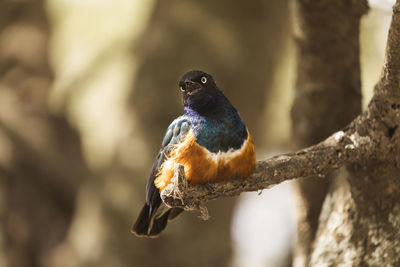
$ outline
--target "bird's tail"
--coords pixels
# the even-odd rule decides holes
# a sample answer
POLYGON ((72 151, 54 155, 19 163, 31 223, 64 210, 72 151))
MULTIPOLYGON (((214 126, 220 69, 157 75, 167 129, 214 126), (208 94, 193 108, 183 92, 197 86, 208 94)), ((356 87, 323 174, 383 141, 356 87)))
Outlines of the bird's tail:
POLYGON ((145 204, 142 209, 138 217, 131 230, 132 233, 139 237, 147 237, 151 238, 158 237, 162 230, 164 230, 166 226, 168 221, 174 218, 179 215, 182 209, 176 208, 172 209, 168 209, 165 213, 158 217, 155 216, 155 212, 150 212, 150 205, 145 204))
POLYGON ((140 237, 157 237, 161 231, 165 228, 168 220, 169 211, 168 211, 160 217, 159 218, 155 218, 155 214, 151 214, 149 205, 145 204, 140 213, 136 221, 131 230, 131 232, 140 237))

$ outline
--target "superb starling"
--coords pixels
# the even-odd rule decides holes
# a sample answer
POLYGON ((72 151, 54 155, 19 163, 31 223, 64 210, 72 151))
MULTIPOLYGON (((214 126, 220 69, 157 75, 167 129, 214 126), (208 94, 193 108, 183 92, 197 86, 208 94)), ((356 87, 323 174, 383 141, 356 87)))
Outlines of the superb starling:
POLYGON ((251 135, 236 110, 217 86, 212 76, 202 71, 190 71, 180 78, 179 85, 182 95, 185 113, 173 121, 168 128, 162 143, 160 151, 154 162, 148 181, 146 189, 146 202, 139 215, 131 231, 138 236, 155 237, 165 228, 168 221, 174 218, 183 211, 179 208, 169 208, 161 201, 160 192, 170 183, 174 173, 174 164, 178 163, 184 166, 185 175, 190 186, 202 183, 227 180, 236 177, 249 177, 254 169, 256 164, 255 147, 251 135))

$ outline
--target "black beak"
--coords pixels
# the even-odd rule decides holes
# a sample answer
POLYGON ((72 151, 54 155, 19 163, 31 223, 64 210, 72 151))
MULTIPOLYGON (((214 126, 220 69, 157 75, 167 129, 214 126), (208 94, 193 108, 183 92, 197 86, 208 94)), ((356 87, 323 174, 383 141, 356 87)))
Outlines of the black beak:
POLYGON ((195 82, 188 80, 187 80, 184 82, 183 89, 185 91, 189 94, 192 94, 190 93, 201 88, 201 85, 195 82))

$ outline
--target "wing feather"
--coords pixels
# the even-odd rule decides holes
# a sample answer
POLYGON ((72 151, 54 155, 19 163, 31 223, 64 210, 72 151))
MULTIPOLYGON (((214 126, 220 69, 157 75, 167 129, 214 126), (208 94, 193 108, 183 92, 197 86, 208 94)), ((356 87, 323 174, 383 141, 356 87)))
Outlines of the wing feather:
POLYGON ((188 132, 191 126, 185 116, 181 116, 171 123, 168 128, 162 142, 161 148, 153 164, 146 187, 146 203, 142 210, 131 231, 139 236, 144 236, 153 237, 158 235, 165 227, 168 219, 170 220, 176 217, 182 211, 179 209, 173 209, 170 215, 171 209, 164 207, 160 209, 163 204, 160 195, 159 189, 155 186, 154 181, 159 171, 161 166, 174 146, 180 142, 188 132))

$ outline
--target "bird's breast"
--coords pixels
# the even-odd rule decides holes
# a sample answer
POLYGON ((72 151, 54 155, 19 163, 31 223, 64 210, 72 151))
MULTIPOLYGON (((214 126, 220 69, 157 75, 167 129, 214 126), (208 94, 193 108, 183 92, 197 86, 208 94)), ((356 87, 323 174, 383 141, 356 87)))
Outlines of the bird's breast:
POLYGON ((162 165, 155 181, 155 186, 161 190, 169 184, 174 173, 174 164, 178 163, 183 165, 185 170, 185 174, 188 181, 192 185, 203 183, 227 180, 236 177, 241 177, 245 178, 251 175, 254 170, 256 163, 255 146, 251 136, 247 130, 247 138, 243 143, 241 147, 237 149, 230 149, 224 152, 219 151, 215 153, 211 152, 196 142, 196 137, 191 129, 183 140, 173 148, 162 165))

